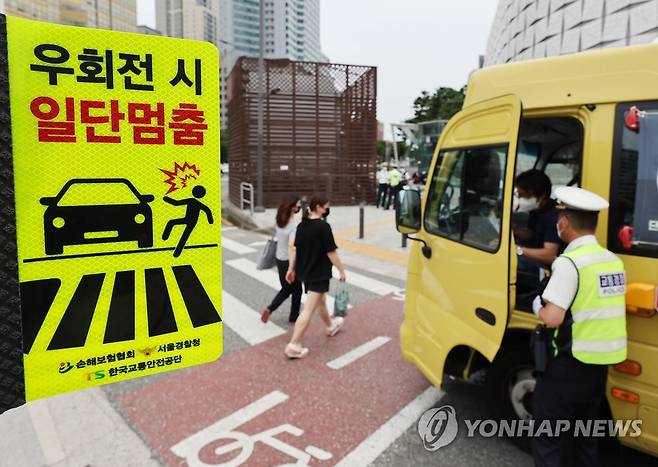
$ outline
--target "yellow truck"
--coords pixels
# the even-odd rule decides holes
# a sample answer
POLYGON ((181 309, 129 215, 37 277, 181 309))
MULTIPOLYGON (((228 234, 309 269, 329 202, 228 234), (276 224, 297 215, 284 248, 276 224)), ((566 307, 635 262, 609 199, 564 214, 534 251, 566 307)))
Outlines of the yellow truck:
POLYGON ((445 375, 469 379, 474 373, 486 370, 487 392, 500 418, 530 419, 534 382, 530 335, 538 323, 527 302, 537 294, 522 284, 512 229, 514 176, 533 167, 546 173, 554 185, 580 186, 609 199, 610 209, 601 214, 596 234, 600 243, 617 254, 625 263, 627 278, 628 361, 609 369, 607 400, 613 419, 643 419, 641 437, 620 439, 621 443, 653 455, 658 453, 658 162, 658 110, 658 44, 597 51, 491 67, 476 72, 470 78, 463 110, 450 120, 437 144, 424 193, 404 190, 397 201, 396 223, 400 232, 413 236, 409 266, 404 321, 400 330, 403 356, 420 369, 435 386, 441 386, 445 375))

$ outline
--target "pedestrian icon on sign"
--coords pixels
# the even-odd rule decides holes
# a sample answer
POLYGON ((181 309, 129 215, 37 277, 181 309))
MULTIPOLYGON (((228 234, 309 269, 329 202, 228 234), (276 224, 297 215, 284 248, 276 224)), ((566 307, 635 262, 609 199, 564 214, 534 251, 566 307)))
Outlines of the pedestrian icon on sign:
POLYGON ((181 236, 177 246, 174 252, 174 257, 179 257, 189 238, 197 224, 201 210, 206 214, 209 224, 213 224, 212 210, 198 200, 206 195, 206 191, 203 186, 199 185, 192 189, 193 198, 189 198, 180 200, 176 200, 166 196, 163 198, 165 202, 175 206, 186 206, 186 212, 184 218, 173 219, 168 222, 163 233, 162 239, 167 241, 174 226, 179 225, 185 225, 185 228, 181 236))

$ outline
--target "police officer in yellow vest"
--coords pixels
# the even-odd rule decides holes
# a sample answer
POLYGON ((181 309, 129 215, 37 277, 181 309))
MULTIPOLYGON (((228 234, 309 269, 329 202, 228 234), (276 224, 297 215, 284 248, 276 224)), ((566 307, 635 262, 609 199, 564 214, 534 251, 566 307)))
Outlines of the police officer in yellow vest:
POLYGON ((544 376, 539 376, 533 397, 535 432, 542 423, 550 423, 552 437, 544 434, 533 438, 533 456, 537 467, 560 466, 565 444, 571 443, 569 457, 575 456, 575 465, 594 467, 599 466, 597 439, 592 437, 574 437, 567 432, 560 437, 555 436, 556 420, 569 420, 572 430, 576 420, 595 420, 605 395, 608 365, 620 363, 626 359, 627 349, 625 296, 626 283, 623 263, 617 256, 598 244, 594 235, 600 211, 608 208, 608 202, 594 193, 575 187, 559 187, 554 190, 559 210, 557 227, 560 238, 568 244, 564 253, 553 262, 551 278, 541 297, 535 299, 533 310, 551 331, 550 356, 544 376))

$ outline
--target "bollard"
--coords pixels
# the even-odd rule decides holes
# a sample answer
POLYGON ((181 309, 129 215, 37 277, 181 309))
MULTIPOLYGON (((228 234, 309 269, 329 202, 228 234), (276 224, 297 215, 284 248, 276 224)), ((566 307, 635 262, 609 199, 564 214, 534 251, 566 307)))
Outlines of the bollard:
POLYGON ((406 248, 407 246, 407 236, 406 234, 402 234, 401 246, 402 248, 406 248))
POLYGON ((359 207, 359 239, 364 239, 364 205, 362 202, 359 207))

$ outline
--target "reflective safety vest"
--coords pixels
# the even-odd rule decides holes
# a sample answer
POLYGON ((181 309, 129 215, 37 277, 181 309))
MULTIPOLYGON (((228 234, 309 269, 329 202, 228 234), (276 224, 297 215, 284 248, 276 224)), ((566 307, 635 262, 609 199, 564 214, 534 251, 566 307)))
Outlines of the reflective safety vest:
POLYGON ((401 181, 402 176, 400 172, 396 169, 392 169, 389 173, 389 183, 391 187, 395 187, 399 185, 401 181))
POLYGON ((575 358, 584 363, 606 365, 619 363, 625 360, 627 355, 626 308, 625 302, 626 280, 623 262, 615 255, 598 244, 580 246, 561 255, 571 260, 577 269, 579 280, 578 291, 563 325, 556 331, 555 336, 561 335, 559 339, 554 339, 555 353, 562 350, 569 351, 575 358), (569 335, 569 327, 571 332, 570 341, 565 349, 556 344, 564 334, 569 335))

